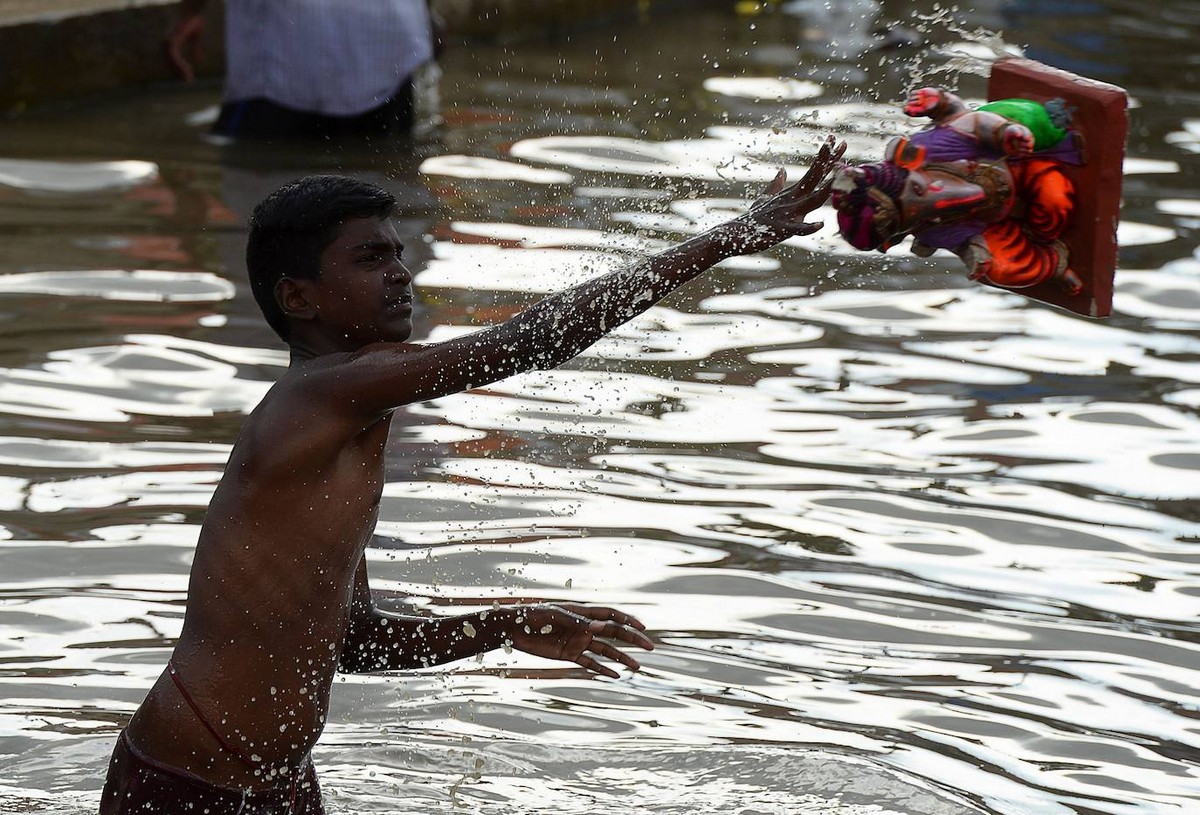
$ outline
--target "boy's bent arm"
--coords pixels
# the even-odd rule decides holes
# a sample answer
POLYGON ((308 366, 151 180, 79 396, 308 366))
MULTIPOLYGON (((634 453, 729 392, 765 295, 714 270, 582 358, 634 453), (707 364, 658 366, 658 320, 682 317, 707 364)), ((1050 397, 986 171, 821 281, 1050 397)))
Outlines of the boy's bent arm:
POLYGON ((804 222, 804 218, 829 197, 828 176, 845 149, 829 140, 822 147, 807 174, 798 182, 786 188, 782 171, 747 213, 633 266, 614 271, 547 298, 504 323, 447 342, 425 346, 371 345, 355 354, 343 374, 356 369, 360 376, 351 375, 342 383, 354 390, 361 408, 378 411, 478 387, 527 370, 552 368, 574 357, 616 327, 643 312, 682 285, 729 256, 759 252, 793 236, 815 233, 822 224, 804 222))
POLYGON ((571 604, 546 604, 496 607, 486 611, 452 617, 419 617, 393 614, 377 608, 371 599, 364 558, 356 574, 350 621, 339 659, 339 669, 350 673, 414 669, 448 663, 500 648, 512 648, 547 658, 573 662, 591 671, 615 678, 617 673, 596 659, 601 656, 636 671, 638 662, 603 639, 612 639, 650 650, 654 647, 644 633, 644 626, 632 616, 612 608, 571 604))
POLYGON ((478 637, 470 618, 421 617, 391 613, 377 607, 370 592, 365 554, 360 561, 355 575, 348 624, 339 659, 339 670, 351 673, 403 670, 427 667, 470 657, 500 647, 505 643, 494 625, 486 638, 478 637))

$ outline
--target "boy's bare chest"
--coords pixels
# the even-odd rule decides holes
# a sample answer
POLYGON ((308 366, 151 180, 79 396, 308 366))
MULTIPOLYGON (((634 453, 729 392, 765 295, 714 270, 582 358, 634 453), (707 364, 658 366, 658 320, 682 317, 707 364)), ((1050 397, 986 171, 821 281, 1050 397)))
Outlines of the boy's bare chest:
POLYGON ((384 458, 388 433, 388 422, 379 422, 346 445, 327 469, 319 476, 319 488, 327 491, 332 499, 336 497, 349 506, 356 506, 360 512, 365 508, 373 508, 378 505, 385 481, 384 458))
POLYGON ((260 530, 267 528, 290 532, 355 537, 358 530, 373 526, 384 484, 384 458, 390 422, 382 419, 350 438, 318 440, 314 443, 297 443, 296 437, 248 434, 249 443, 236 450, 209 512, 210 521, 218 517, 241 518, 260 530))

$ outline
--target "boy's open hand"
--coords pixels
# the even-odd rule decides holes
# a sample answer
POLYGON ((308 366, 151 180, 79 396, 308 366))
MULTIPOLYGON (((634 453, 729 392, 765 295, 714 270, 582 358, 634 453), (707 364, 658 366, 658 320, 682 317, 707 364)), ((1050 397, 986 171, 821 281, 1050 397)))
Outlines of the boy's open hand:
POLYGON ((519 607, 510 638, 514 648, 537 656, 574 662, 588 670, 613 678, 619 677, 616 671, 598 661, 597 656, 623 664, 631 670, 638 670, 639 663, 621 650, 602 639, 617 640, 650 651, 654 646, 644 632, 645 626, 633 616, 612 608, 577 604, 563 603, 519 607))
POLYGON ((847 145, 830 137, 823 144, 809 169, 801 180, 786 187, 786 172, 782 169, 751 207, 747 213, 719 227, 735 254, 750 254, 767 249, 790 237, 812 234, 824 225, 819 222, 806 222, 804 218, 828 199, 831 189, 831 173, 844 153, 847 145))

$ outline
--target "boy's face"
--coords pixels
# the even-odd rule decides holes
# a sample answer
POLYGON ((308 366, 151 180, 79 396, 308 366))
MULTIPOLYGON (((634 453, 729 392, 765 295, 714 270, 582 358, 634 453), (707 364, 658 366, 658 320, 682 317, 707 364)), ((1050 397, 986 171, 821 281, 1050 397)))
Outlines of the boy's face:
POLYGON ((413 307, 412 275, 401 259, 403 247, 393 221, 376 217, 347 219, 337 236, 320 255, 320 280, 317 285, 319 318, 323 328, 345 350, 353 350, 374 342, 403 342, 411 336, 413 307))

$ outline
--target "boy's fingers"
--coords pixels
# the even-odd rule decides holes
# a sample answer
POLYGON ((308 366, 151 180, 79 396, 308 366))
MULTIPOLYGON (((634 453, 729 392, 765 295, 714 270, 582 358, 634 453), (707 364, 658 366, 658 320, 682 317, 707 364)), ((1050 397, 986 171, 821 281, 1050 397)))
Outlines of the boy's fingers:
POLYGON ((822 144, 810 170, 810 174, 816 172, 823 175, 829 172, 845 153, 847 146, 845 142, 835 142, 832 136, 822 144))
POLYGON ((603 642, 594 640, 589 650, 612 661, 617 662, 624 665, 631 670, 638 670, 641 666, 636 660, 627 654, 611 645, 603 642))
POLYGON ((603 665, 593 658, 583 653, 573 661, 577 664, 589 671, 613 678, 619 678, 619 674, 615 671, 603 665))
POLYGON ((764 196, 772 196, 777 194, 783 190, 786 182, 786 170, 781 168, 767 187, 764 192, 764 196))
POLYGON ((818 166, 829 163, 832 158, 834 147, 834 141, 831 136, 822 143, 814 160, 814 165, 818 166))
POLYGON ((620 640, 647 650, 653 650, 653 644, 646 635, 639 630, 611 621, 593 621, 588 628, 593 637, 602 637, 610 639, 620 640))
POLYGON ((811 197, 819 203, 823 203, 830 195, 832 191, 834 181, 832 177, 827 177, 811 197))
POLYGON ((612 620, 622 624, 631 626, 644 631, 646 627, 641 621, 629 614, 613 608, 598 606, 564 605, 563 607, 575 614, 594 620, 612 620))
MULTIPOLYGON (((786 186, 786 171, 781 169, 759 198, 755 200, 752 206, 757 206, 773 196, 782 194, 792 199, 802 198, 812 195, 813 189, 827 182, 828 176, 847 148, 845 142, 837 142, 831 135, 821 145, 812 163, 804 175, 790 186, 786 186)), ((825 196, 829 195, 822 187, 818 195, 825 196)))
MULTIPOLYGON (((826 202, 832 192, 833 178, 826 176, 817 188, 806 193, 793 202, 794 210, 791 217, 796 220, 801 219, 826 202)), ((809 234, 806 232, 800 232, 796 234, 809 234)))
POLYGON ((802 217, 826 202, 832 191, 833 179, 827 176, 822 178, 819 186, 815 189, 810 191, 796 202, 796 217, 802 217))
POLYGON ((831 171, 844 151, 844 142, 836 149, 832 148, 830 142, 826 141, 823 145, 807 171, 796 187, 798 193, 803 194, 822 182, 831 171))
POLYGON ((817 165, 820 169, 822 175, 826 174, 831 171, 845 153, 846 146, 843 141, 835 147, 831 147, 823 152, 818 158, 817 165))

